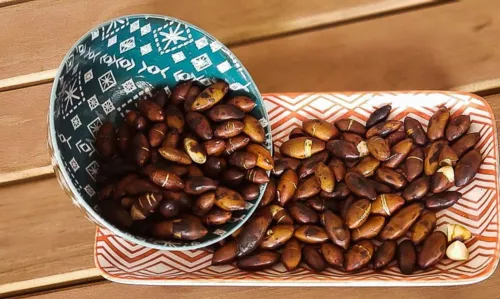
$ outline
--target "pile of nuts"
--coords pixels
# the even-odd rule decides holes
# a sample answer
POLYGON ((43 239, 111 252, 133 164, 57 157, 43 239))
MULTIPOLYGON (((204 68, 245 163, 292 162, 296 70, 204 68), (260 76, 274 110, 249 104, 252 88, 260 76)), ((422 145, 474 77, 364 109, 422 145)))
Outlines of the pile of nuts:
POLYGON ((479 133, 467 133, 471 124, 469 116, 463 115, 451 119, 449 109, 440 107, 429 121, 427 133, 417 119, 407 117, 402 121, 388 119, 392 106, 386 105, 376 110, 364 125, 354 119, 340 119, 333 124, 323 120, 315 119, 304 121, 301 128, 292 129, 288 140, 281 145, 280 150, 282 157, 274 161, 273 175, 266 188, 260 207, 242 228, 223 242, 213 255, 212 265, 235 263, 242 270, 262 270, 280 261, 288 271, 296 269, 302 261, 315 271, 322 271, 329 265, 342 271, 353 271, 368 267, 380 270, 396 259, 401 273, 410 274, 419 269, 426 269, 438 263, 445 255, 452 260, 468 260, 468 249, 463 243, 471 238, 471 233, 461 225, 447 224, 447 234, 436 230, 436 212, 452 206, 462 197, 461 193, 447 190, 454 186, 465 186, 475 175, 482 161, 480 151, 474 148, 479 140, 479 133))
POLYGON ((202 90, 195 82, 189 81, 180 84, 174 88, 169 98, 162 88, 150 99, 140 99, 137 104, 138 110, 128 111, 122 124, 116 130, 110 122, 103 124, 96 135, 96 149, 100 155, 101 165, 97 179, 100 189, 98 193, 98 207, 104 217, 112 223, 133 233, 162 239, 199 240, 208 234, 207 228, 224 224, 231 219, 233 212, 244 210, 248 201, 257 200, 260 190, 259 185, 269 181, 268 171, 273 169, 274 163, 271 153, 261 144, 265 142, 265 131, 259 121, 248 113, 255 107, 254 101, 245 96, 228 96, 229 85, 221 80, 202 90))

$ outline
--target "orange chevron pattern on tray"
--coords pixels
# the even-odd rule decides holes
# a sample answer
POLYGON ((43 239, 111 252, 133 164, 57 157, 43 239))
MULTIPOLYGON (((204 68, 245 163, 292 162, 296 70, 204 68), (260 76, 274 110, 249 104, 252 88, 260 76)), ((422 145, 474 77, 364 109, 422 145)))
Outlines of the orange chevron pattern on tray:
POLYGON ((494 118, 491 108, 482 98, 465 93, 421 91, 415 92, 311 93, 289 94, 269 94, 264 96, 272 127, 276 151, 292 129, 300 125, 304 119, 321 118, 332 122, 340 117, 350 117, 364 123, 373 110, 388 103, 393 106, 389 119, 402 119, 408 115, 416 118, 425 125, 438 107, 444 105, 449 108, 453 116, 464 114, 471 115, 472 125, 470 131, 482 133, 478 146, 483 156, 483 162, 473 182, 457 190, 463 193, 463 198, 451 208, 438 213, 438 229, 443 229, 446 223, 460 223, 470 230, 474 237, 467 244, 470 251, 470 260, 463 262, 454 262, 446 259, 432 269, 424 272, 419 271, 410 276, 401 275, 394 262, 385 271, 377 272, 368 269, 357 273, 344 273, 330 268, 319 275, 304 266, 292 272, 286 272, 281 264, 271 269, 254 273, 241 271, 233 266, 211 266, 211 253, 204 250, 187 251, 183 252, 161 251, 130 243, 104 229, 97 228, 95 248, 95 261, 103 276, 113 281, 138 284, 175 285, 264 285, 309 286, 385 286, 452 285, 474 283, 489 277, 494 271, 498 262, 500 244, 499 239, 498 156, 498 144, 494 118))

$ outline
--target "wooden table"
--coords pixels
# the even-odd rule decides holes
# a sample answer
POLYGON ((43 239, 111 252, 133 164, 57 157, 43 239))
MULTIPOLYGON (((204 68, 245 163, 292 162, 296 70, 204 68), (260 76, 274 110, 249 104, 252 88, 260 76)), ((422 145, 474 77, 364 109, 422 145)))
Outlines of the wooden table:
POLYGON ((346 298, 497 298, 500 273, 481 283, 464 287, 391 289, 383 288, 344 289, 338 288, 159 287, 141 287, 116 284, 105 281, 94 267, 92 255, 95 229, 70 202, 55 180, 51 168, 46 146, 46 115, 52 78, 64 54, 77 39, 92 27, 110 18, 133 13, 154 13, 170 15, 189 21, 207 30, 229 45, 250 71, 262 92, 289 91, 380 90, 423 89, 450 89, 456 86, 485 95, 500 120, 500 85, 495 78, 500 78, 500 51, 496 37, 500 35, 500 2, 496 0, 435 1, 431 0, 383 0, 233 1, 229 0, 209 1, 133 0, 112 1, 84 0, 0 0, 0 141, 0 236, 0 296, 17 295, 45 298, 186 298, 190 297, 211 298, 293 298, 339 296, 346 298))

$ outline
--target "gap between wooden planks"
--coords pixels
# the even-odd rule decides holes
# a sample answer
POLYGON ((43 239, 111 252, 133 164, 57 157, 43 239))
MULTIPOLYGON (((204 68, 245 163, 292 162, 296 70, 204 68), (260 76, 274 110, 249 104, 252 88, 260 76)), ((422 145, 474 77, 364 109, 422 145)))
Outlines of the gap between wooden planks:
MULTIPOLYGON (((292 34, 324 27, 360 20, 366 18, 382 16, 393 13, 414 8, 450 2, 452 0, 387 0, 379 2, 357 6, 336 11, 332 11, 296 19, 290 19, 280 24, 282 26, 270 25, 265 23, 260 25, 252 26, 252 29, 244 35, 229 36, 221 41, 228 46, 234 46, 285 35, 292 34)), ((51 82, 57 73, 57 69, 51 69, 51 70, 23 75, 0 80, 0 92, 51 82)))

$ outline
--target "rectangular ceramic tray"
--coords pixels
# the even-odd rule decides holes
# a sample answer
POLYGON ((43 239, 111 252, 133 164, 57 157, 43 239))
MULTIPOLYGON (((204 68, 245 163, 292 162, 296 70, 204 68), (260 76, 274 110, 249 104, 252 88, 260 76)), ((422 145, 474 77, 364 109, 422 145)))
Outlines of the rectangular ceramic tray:
POLYGON ((271 269, 257 272, 247 272, 239 270, 233 266, 211 266, 211 253, 204 250, 198 250, 181 252, 161 251, 130 243, 104 229, 97 228, 95 248, 95 264, 104 277, 110 280, 123 283, 153 285, 296 286, 427 286, 472 284, 488 278, 494 271, 498 263, 499 251, 498 144, 494 118, 491 108, 481 97, 462 93, 425 91, 420 92, 303 93, 299 94, 268 94, 264 96, 272 127, 276 151, 287 136, 291 129, 300 125, 304 119, 319 118, 332 122, 343 117, 349 117, 364 123, 373 110, 385 104, 393 105, 389 119, 402 119, 407 115, 414 117, 425 125, 438 106, 444 105, 450 109, 452 117, 463 114, 470 115, 472 121, 471 132, 481 132, 481 138, 478 145, 483 156, 483 162, 474 180, 466 186, 458 189, 464 196, 453 207, 438 213, 438 229, 443 229, 445 223, 459 223, 471 230, 474 238, 466 243, 470 251, 470 260, 463 262, 455 262, 446 259, 430 270, 417 272, 410 276, 401 275, 394 262, 386 269, 380 272, 368 270, 353 274, 345 273, 329 268, 320 274, 312 272, 306 265, 288 273, 280 263, 271 269))

